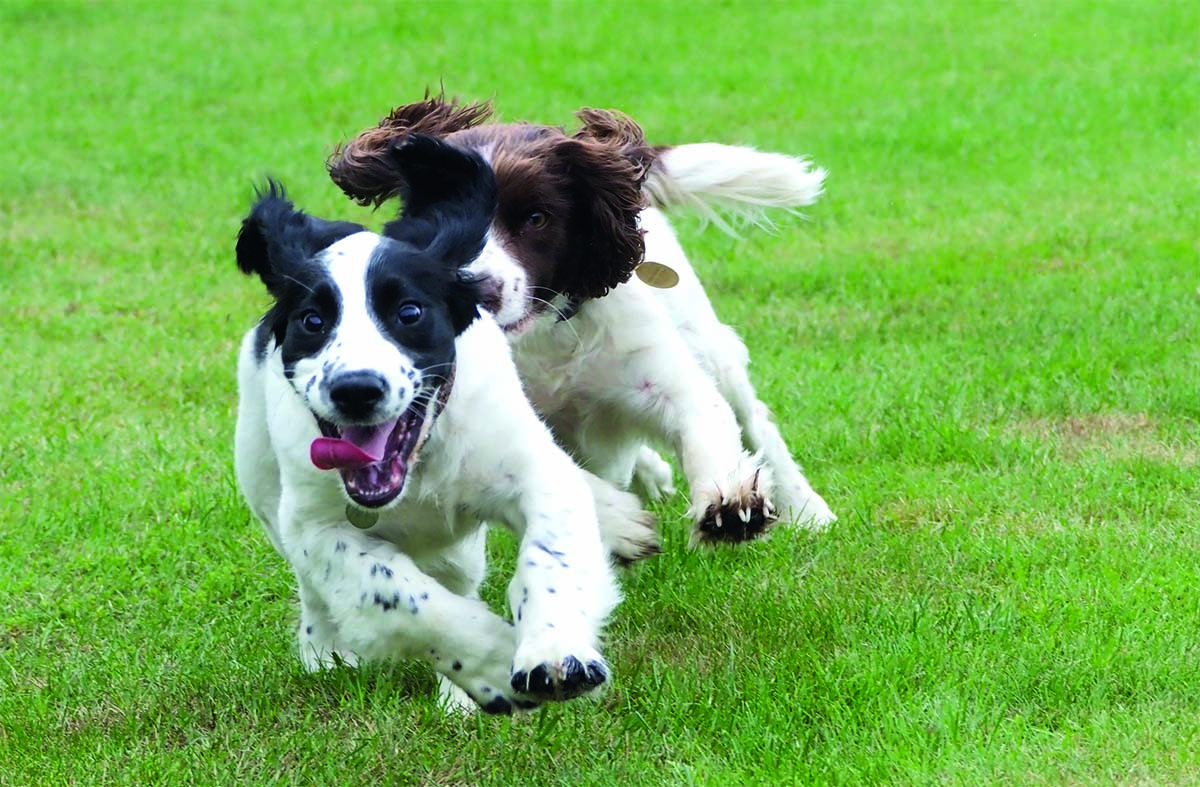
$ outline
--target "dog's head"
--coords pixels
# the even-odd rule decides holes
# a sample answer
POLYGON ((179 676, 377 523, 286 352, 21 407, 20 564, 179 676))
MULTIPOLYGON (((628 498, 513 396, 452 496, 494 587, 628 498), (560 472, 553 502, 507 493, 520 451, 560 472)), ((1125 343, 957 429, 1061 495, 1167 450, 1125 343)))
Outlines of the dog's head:
POLYGON ((259 275, 275 301, 257 329, 261 363, 278 352, 285 378, 316 420, 322 436, 312 443, 311 461, 322 469, 339 469, 349 498, 363 507, 378 508, 392 501, 401 493, 407 472, 438 413, 431 401, 453 372, 456 338, 476 319, 481 296, 478 285, 463 268, 478 256, 495 208, 495 183, 492 171, 479 156, 430 137, 414 135, 388 149, 389 164, 404 174, 405 215, 375 234, 354 223, 324 221, 297 211, 274 182, 263 192, 242 225, 237 244, 237 264, 244 273, 259 275))
POLYGON ((440 96, 397 108, 379 124, 337 150, 329 161, 330 175, 346 194, 363 204, 378 204, 403 193, 405 173, 395 170, 385 150, 413 133, 432 133, 484 155, 495 171, 498 189, 498 209, 482 254, 470 267, 483 283, 484 305, 507 331, 519 331, 547 309, 557 294, 575 300, 600 297, 629 278, 644 256, 644 243, 637 219, 646 202, 641 188, 654 157, 638 125, 620 113, 589 109, 577 113, 582 128, 571 136, 554 127, 522 124, 482 124, 490 116, 490 107, 482 104, 459 105, 440 96))

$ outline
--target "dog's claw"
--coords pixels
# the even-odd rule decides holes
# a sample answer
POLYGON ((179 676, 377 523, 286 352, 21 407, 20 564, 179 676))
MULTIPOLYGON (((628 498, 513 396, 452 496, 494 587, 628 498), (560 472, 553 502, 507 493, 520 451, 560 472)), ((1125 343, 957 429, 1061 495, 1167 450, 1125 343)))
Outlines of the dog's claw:
POLYGON ((764 535, 778 519, 775 507, 757 491, 753 491, 740 500, 723 500, 709 506, 697 524, 693 536, 693 543, 737 543, 756 539, 764 535))
POLYGON ((511 685, 514 690, 539 701, 560 701, 575 698, 592 690, 606 682, 608 675, 607 668, 602 662, 590 661, 586 666, 575 656, 568 656, 559 664, 552 667, 546 664, 540 664, 527 672, 523 670, 512 674, 511 685))

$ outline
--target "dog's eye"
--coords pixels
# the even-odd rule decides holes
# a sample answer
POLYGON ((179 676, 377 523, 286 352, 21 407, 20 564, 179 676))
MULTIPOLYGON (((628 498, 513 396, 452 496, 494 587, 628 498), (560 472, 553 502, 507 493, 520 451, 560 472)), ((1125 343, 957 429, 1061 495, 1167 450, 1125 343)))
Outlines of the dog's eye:
POLYGON ((417 303, 408 302, 401 305, 398 312, 398 319, 401 324, 406 325, 412 325, 416 323, 422 315, 422 309, 417 303))
POLYGON ((299 322, 302 328, 311 333, 321 333, 325 326, 324 321, 320 314, 314 310, 309 310, 300 315, 299 322))
POLYGON ((532 229, 542 229, 548 222, 548 215, 539 211, 534 211, 526 218, 526 225, 532 229))

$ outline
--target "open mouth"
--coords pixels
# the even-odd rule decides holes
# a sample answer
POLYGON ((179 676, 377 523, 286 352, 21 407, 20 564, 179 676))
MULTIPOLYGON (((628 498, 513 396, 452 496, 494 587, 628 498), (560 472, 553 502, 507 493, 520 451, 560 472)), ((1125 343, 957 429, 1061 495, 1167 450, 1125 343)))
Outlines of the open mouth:
POLYGON ((321 470, 337 469, 341 474, 346 491, 353 502, 365 508, 380 508, 395 499, 402 491, 409 467, 413 460, 425 430, 428 399, 422 398, 415 402, 398 418, 368 426, 355 425, 339 426, 318 417, 317 421, 323 436, 315 439, 310 448, 310 460, 321 470))

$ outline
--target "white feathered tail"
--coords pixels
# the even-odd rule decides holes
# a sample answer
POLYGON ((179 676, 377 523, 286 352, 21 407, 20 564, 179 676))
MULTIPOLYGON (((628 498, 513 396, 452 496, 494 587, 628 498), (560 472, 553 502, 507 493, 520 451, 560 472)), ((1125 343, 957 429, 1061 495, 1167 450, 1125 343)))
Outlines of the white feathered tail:
POLYGON ((683 208, 693 210, 731 235, 737 233, 725 216, 730 215, 754 225, 770 226, 767 209, 795 210, 813 204, 822 193, 826 170, 815 166, 809 159, 715 143, 692 143, 664 149, 655 162, 643 186, 653 205, 663 209, 683 208))

